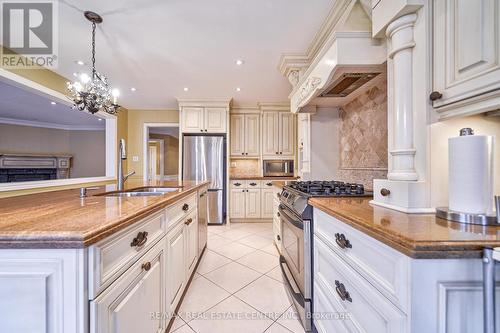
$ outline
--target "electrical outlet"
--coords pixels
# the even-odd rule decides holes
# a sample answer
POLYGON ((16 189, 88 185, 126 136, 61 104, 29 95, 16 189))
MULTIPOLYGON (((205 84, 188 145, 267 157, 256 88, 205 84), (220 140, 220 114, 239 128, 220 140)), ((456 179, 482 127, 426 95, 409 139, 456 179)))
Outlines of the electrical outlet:
POLYGON ((134 162, 138 162, 139 160, 139 156, 135 155, 132 157, 132 161, 134 162))

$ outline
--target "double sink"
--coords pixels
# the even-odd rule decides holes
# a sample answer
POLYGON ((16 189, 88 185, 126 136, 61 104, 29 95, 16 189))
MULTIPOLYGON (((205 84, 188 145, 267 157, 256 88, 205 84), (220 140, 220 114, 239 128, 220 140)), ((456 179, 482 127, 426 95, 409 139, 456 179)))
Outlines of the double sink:
POLYGON ((101 193, 95 196, 105 196, 126 197, 130 197, 153 196, 160 196, 166 193, 175 192, 179 192, 182 190, 182 186, 177 187, 143 187, 125 191, 117 191, 101 193))

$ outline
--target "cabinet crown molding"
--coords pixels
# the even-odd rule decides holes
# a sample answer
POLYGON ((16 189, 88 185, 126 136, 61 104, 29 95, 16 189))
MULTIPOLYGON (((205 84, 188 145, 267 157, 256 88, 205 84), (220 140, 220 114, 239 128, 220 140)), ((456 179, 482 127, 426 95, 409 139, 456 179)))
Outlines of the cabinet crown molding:
POLYGON ((206 98, 208 99, 177 99, 179 105, 179 109, 183 108, 184 107, 219 107, 228 108, 231 106, 232 102, 232 98, 216 98, 210 99, 206 98))

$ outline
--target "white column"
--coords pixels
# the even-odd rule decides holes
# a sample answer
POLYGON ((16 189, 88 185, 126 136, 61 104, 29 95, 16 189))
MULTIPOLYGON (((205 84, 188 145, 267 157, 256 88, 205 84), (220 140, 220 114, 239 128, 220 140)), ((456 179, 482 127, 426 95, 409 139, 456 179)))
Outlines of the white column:
POLYGON ((391 49, 387 55, 392 61, 393 78, 392 82, 393 88, 393 118, 389 120, 393 122, 392 137, 388 138, 392 141, 392 148, 389 153, 392 160, 390 164, 392 167, 388 174, 388 179, 398 181, 418 181, 418 175, 415 169, 415 158, 416 150, 414 146, 413 97, 413 49, 415 45, 413 37, 414 24, 417 18, 417 14, 410 14, 401 17, 392 22, 386 29, 386 34, 390 41, 391 49))

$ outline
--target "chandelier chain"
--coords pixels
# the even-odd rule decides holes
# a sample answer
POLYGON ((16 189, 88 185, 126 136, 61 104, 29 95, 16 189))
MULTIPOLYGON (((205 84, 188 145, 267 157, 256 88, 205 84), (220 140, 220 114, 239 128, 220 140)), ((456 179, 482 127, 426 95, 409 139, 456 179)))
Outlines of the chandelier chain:
POLYGON ((95 59, 95 38, 96 28, 96 24, 94 21, 92 24, 92 78, 94 79, 96 74, 95 59))

